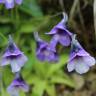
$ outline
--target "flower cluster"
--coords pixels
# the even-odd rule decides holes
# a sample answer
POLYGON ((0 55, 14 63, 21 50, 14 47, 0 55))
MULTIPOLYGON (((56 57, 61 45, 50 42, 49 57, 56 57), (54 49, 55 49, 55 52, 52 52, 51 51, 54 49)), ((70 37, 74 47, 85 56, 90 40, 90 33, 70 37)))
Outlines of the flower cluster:
POLYGON ((45 33, 52 36, 52 38, 50 42, 51 43, 48 43, 39 38, 38 33, 34 33, 36 34, 34 35, 37 43, 36 55, 39 60, 44 61, 54 62, 58 61, 59 57, 57 53, 56 47, 58 43, 61 44, 61 45, 66 47, 71 45, 71 51, 69 59, 67 66, 68 72, 70 72, 74 70, 76 70, 77 73, 82 74, 88 72, 88 70, 89 70, 91 66, 95 65, 95 61, 96 62, 94 58, 95 57, 90 56, 90 54, 83 49, 83 48, 78 41, 77 39, 76 41, 76 35, 71 33, 67 28, 66 25, 68 18, 67 14, 65 13, 63 13, 63 18, 60 23, 59 22, 56 26, 55 25, 49 33, 45 33))
POLYGON ((20 73, 21 68, 23 67, 27 60, 27 58, 24 54, 24 53, 19 50, 19 49, 13 41, 11 36, 9 36, 9 40, 8 45, 3 55, 1 60, 1 64, 0 65, 3 66, 10 64, 11 66, 12 71, 15 75, 15 78, 11 84, 8 88, 8 92, 9 92, 11 96, 19 96, 17 91, 19 91, 21 88, 24 92, 28 92, 29 87, 28 86, 24 81, 20 73))
POLYGON ((15 4, 20 5, 22 4, 22 0, 0 0, 1 5, 2 4, 5 4, 5 7, 8 9, 14 8, 15 4))
MULTIPOLYGON (((57 62, 59 59, 59 57, 56 46, 57 48, 58 43, 66 47, 71 45, 71 50, 69 60, 67 66, 68 72, 72 72, 74 69, 77 73, 82 74, 88 72, 91 66, 95 65, 96 61, 95 61, 94 57, 90 56, 90 54, 89 53, 85 51, 76 38, 76 35, 72 33, 67 29, 66 25, 68 18, 67 14, 63 13, 63 18, 60 23, 59 23, 55 26, 52 29, 49 33, 45 33, 48 35, 51 35, 52 37, 52 38, 49 43, 43 40, 39 37, 38 32, 34 32, 34 36, 36 41, 36 57, 41 61, 53 62, 57 62)), ((23 52, 21 52, 14 42, 11 36, 9 36, 9 40, 8 45, 1 59, 0 66, 10 65, 13 73, 15 74, 15 78, 14 79, 7 89, 8 93, 12 96, 19 96, 19 91, 22 90, 25 92, 27 92, 29 91, 29 87, 24 80, 21 74, 20 73, 21 68, 22 68, 27 61, 28 60, 26 56, 25 56, 23 52)), ((11 4, 13 1, 18 2, 19 5, 22 0, 2 0, 2 1, 0 0, 0 2, 11 4)), ((10 8, 7 6, 6 4, 7 8, 10 8)), ((13 3, 12 7, 14 5, 13 3)))

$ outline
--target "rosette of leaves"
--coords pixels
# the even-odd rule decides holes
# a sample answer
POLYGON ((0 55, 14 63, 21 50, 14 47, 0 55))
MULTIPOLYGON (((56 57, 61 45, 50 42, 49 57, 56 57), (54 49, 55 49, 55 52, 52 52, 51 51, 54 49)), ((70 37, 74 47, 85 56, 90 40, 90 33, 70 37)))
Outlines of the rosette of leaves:
POLYGON ((35 56, 35 50, 34 52, 35 47, 35 43, 33 42, 32 44, 32 48, 33 50, 31 54, 31 56, 29 56, 29 60, 28 64, 25 65, 25 70, 23 70, 24 73, 26 70, 26 74, 25 72, 24 77, 26 78, 26 81, 33 87, 30 90, 29 94, 31 94, 33 96, 43 96, 45 92, 49 95, 47 96, 56 96, 56 89, 55 85, 57 84, 61 84, 74 88, 75 85, 74 82, 70 76, 69 76, 65 73, 64 72, 64 66, 65 66, 68 59, 68 56, 65 52, 65 55, 60 56, 60 61, 58 63, 54 63, 50 64, 47 62, 43 62, 43 63, 37 60, 37 58, 35 56), (33 47, 34 45, 34 49, 33 47))

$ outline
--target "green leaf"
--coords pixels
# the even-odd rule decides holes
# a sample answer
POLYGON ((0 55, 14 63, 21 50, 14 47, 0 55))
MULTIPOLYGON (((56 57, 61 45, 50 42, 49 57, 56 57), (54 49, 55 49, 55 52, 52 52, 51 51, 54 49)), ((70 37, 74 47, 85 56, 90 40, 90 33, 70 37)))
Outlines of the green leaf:
POLYGON ((22 11, 28 14, 33 16, 34 17, 42 17, 43 15, 43 14, 38 4, 37 5, 37 0, 24 0, 22 6, 20 8, 22 11))
POLYGON ((66 85, 74 88, 75 86, 75 84, 73 80, 71 79, 73 78, 71 78, 66 74, 62 71, 60 69, 57 73, 58 74, 54 73, 56 74, 52 75, 51 79, 51 83, 60 84, 65 84, 66 85))
POLYGON ((32 75, 28 78, 27 76, 26 80, 29 84, 33 84, 33 85, 40 81, 40 78, 35 74, 30 74, 32 75))
POLYGON ((53 84, 48 84, 47 82, 45 90, 48 94, 50 96, 56 96, 56 92, 55 87, 53 84))
POLYGON ((2 16, 0 16, 0 23, 7 24, 5 23, 10 23, 11 22, 12 24, 12 20, 8 17, 2 16))
POLYGON ((60 57, 60 61, 58 63, 50 65, 50 68, 47 75, 49 76, 53 74, 53 73, 57 71, 61 68, 66 64, 68 59, 68 55, 66 54, 60 57))
POLYGON ((7 42, 7 38, 3 35, 1 31, 0 32, 0 46, 2 46, 6 44, 7 42))
POLYGON ((7 68, 3 68, 3 72, 2 75, 3 73, 3 78, 5 86, 7 86, 12 82, 13 78, 13 74, 11 74, 11 68, 8 66, 5 67, 7 68), (6 79, 7 77, 7 81, 6 79), (11 78, 8 78, 9 77, 11 78))
POLYGON ((32 69, 34 62, 32 58, 32 54, 31 53, 28 57, 28 60, 24 67, 26 69, 32 70, 32 69))
POLYGON ((10 96, 10 94, 8 94, 8 92, 3 88, 2 87, 2 92, 0 93, 1 95, 0 96, 10 96))
POLYGON ((39 81, 37 82, 36 82, 34 86, 32 91, 34 95, 35 94, 38 96, 43 96, 43 94, 45 90, 45 82, 43 81, 39 81))
POLYGON ((24 33, 31 33, 37 31, 41 28, 48 22, 49 18, 45 16, 46 17, 41 17, 40 19, 40 17, 36 19, 37 18, 31 19, 29 22, 25 21, 27 22, 22 22, 21 26, 20 27, 19 32, 24 33))

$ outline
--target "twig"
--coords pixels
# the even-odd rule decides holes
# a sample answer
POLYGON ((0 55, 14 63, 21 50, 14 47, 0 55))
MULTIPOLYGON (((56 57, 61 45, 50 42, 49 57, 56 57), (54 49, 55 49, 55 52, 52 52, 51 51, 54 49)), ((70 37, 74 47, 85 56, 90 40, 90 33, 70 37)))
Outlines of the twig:
POLYGON ((86 35, 85 31, 86 33, 86 27, 84 23, 84 21, 80 8, 80 0, 78 3, 77 11, 78 9, 78 14, 80 21, 81 26, 83 33, 83 37, 87 48, 90 48, 88 41, 89 41, 87 36, 86 35))
POLYGON ((77 9, 78 11, 78 15, 80 20, 81 26, 84 32, 86 30, 85 27, 84 21, 80 8, 80 2, 79 0, 77 9))
POLYGON ((95 40, 96 38, 96 0, 94 0, 94 7, 93 11, 94 17, 94 23, 95 35, 95 40))
POLYGON ((69 20, 70 21, 72 21, 73 18, 77 9, 76 8, 78 5, 78 1, 80 0, 74 0, 72 7, 70 11, 69 17, 70 15, 69 20))
POLYGON ((53 15, 49 16, 49 18, 53 18, 62 14, 64 12, 60 11, 62 12, 59 12, 53 15))
POLYGON ((65 11, 64 3, 63 0, 59 0, 59 3, 61 7, 62 11, 65 11))

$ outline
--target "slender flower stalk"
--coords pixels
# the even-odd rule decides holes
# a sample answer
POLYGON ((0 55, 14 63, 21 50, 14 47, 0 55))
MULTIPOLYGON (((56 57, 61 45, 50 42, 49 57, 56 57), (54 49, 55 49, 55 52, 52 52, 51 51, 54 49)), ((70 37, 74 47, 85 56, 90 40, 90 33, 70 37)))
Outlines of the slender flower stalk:
POLYGON ((70 72, 74 70, 78 73, 81 74, 88 72, 91 66, 95 65, 96 61, 95 61, 94 57, 90 56, 90 54, 84 50, 82 46, 80 44, 76 39, 76 35, 74 35, 72 36, 71 51, 69 61, 67 65, 68 71, 70 72))
POLYGON ((10 64, 12 69, 13 74, 15 72, 16 72, 20 71, 22 67, 23 67, 27 60, 27 58, 24 54, 24 53, 19 50, 19 49, 13 41, 12 37, 10 35, 9 38, 9 42, 7 47, 3 55, 1 60, 1 64, 0 65, 3 66, 10 64))

